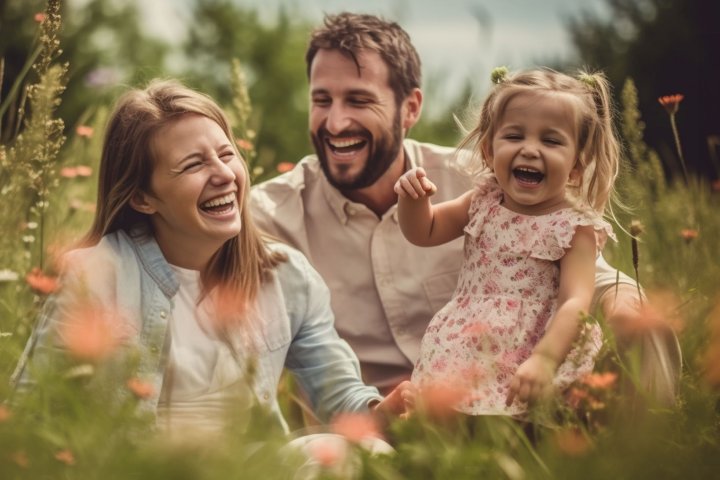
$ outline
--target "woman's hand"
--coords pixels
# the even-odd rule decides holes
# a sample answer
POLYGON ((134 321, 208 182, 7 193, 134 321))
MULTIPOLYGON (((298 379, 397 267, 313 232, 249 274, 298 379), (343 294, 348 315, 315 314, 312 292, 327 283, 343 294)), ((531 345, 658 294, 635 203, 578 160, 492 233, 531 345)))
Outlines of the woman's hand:
POLYGON ((426 173, 422 167, 416 167, 406 172, 399 178, 394 187, 394 191, 402 198, 408 198, 417 199, 426 196, 431 196, 437 192, 437 187, 427 177, 426 173))
POLYGON ((533 353, 528 359, 519 366, 510 384, 510 388, 506 400, 506 405, 510 406, 516 398, 521 401, 530 403, 549 396, 553 391, 552 382, 557 365, 556 361, 546 355, 538 353, 533 353))

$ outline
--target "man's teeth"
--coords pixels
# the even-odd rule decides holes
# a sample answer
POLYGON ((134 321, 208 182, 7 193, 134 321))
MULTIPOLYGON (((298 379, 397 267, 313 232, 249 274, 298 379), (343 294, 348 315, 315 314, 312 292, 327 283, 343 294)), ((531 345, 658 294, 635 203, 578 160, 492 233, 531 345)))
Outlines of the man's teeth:
POLYGON ((357 138, 355 139, 337 140, 333 140, 329 142, 331 146, 335 147, 336 148, 344 148, 352 146, 359 144, 363 142, 363 140, 357 138))
POLYGON ((231 203, 235 201, 236 195, 235 193, 230 193, 226 195, 203 203, 201 207, 205 208, 209 208, 218 206, 231 203))

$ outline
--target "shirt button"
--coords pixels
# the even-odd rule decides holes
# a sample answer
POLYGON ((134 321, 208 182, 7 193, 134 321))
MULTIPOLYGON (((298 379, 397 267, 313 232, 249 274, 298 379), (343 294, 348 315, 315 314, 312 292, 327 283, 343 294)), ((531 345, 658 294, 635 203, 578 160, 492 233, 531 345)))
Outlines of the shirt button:
POLYGON ((164 310, 163 309, 160 313, 160 317, 163 319, 165 319, 167 316, 167 312, 164 310))
POLYGON ((262 396, 265 401, 268 401, 270 398, 270 394, 266 392, 262 395, 262 396))

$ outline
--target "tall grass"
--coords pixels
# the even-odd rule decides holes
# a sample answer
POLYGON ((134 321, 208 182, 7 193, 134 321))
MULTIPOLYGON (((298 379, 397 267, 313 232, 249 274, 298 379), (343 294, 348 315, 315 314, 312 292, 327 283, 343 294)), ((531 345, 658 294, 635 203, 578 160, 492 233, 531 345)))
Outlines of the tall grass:
MULTIPOLYGON (((314 472, 326 478, 597 478, 712 478, 720 471, 720 411, 718 399, 720 384, 720 309, 718 302, 718 253, 720 192, 712 190, 706 179, 664 171, 659 158, 645 143, 635 87, 630 80, 623 89, 621 131, 626 143, 626 168, 617 187, 628 209, 617 212, 619 241, 606 247, 605 257, 625 272, 634 271, 629 226, 634 219, 645 226, 638 240, 638 270, 650 303, 677 329, 685 360, 677 405, 662 408, 650 399, 631 399, 621 387, 633 375, 610 337, 595 380, 576 386, 574 409, 556 409, 534 428, 501 418, 462 419, 421 409, 410 420, 393 422, 387 434, 398 452, 390 456, 373 456, 353 445, 346 451, 329 444, 311 453, 319 465, 314 472), (619 372, 620 378, 601 374, 609 367, 619 372)), ((152 419, 137 412, 145 394, 134 381, 131 355, 121 362, 97 361, 68 357, 34 372, 39 385, 20 400, 0 406, 0 472, 3 479, 24 478, 289 478, 306 471, 298 468, 303 459, 282 449, 285 438, 262 408, 230 410, 226 435, 211 440, 188 435, 170 440, 153 434, 152 419)), ((36 79, 24 78, 14 96, 2 102, 21 113, 13 124, 4 124, 0 152, 0 196, 5 206, 0 212, 0 398, 11 398, 8 380, 56 273, 51 259, 87 227, 92 215, 97 163, 107 106, 98 106, 64 139, 62 121, 54 115, 61 98, 67 66, 56 63, 59 1, 50 1, 38 35, 37 55, 31 59, 36 79)), ((235 115, 247 155, 255 162, 249 103, 239 66, 234 66, 235 115)), ((252 163, 256 178, 273 169, 252 163)), ((661 107, 650 115, 665 115, 661 107)))

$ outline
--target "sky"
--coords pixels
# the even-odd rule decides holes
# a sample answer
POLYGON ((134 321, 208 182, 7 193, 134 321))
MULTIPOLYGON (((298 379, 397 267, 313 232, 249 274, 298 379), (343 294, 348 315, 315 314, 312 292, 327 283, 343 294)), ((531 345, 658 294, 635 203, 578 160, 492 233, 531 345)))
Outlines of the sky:
MULTIPOLYGON (((336 13, 346 10, 356 12, 377 14, 399 23, 409 34, 422 60, 425 86, 438 85, 432 96, 435 102, 442 102, 460 90, 468 79, 478 79, 474 92, 481 96, 490 85, 489 74, 495 66, 506 65, 512 70, 542 65, 552 62, 571 59, 572 44, 567 33, 566 21, 586 12, 598 17, 605 17, 609 15, 605 0, 236 0, 238 4, 257 8, 261 19, 271 23, 276 16, 278 8, 282 5, 312 21, 319 23, 325 13, 336 13)), ((148 32, 168 40, 181 38, 184 26, 189 20, 189 0, 138 0, 148 32)))

